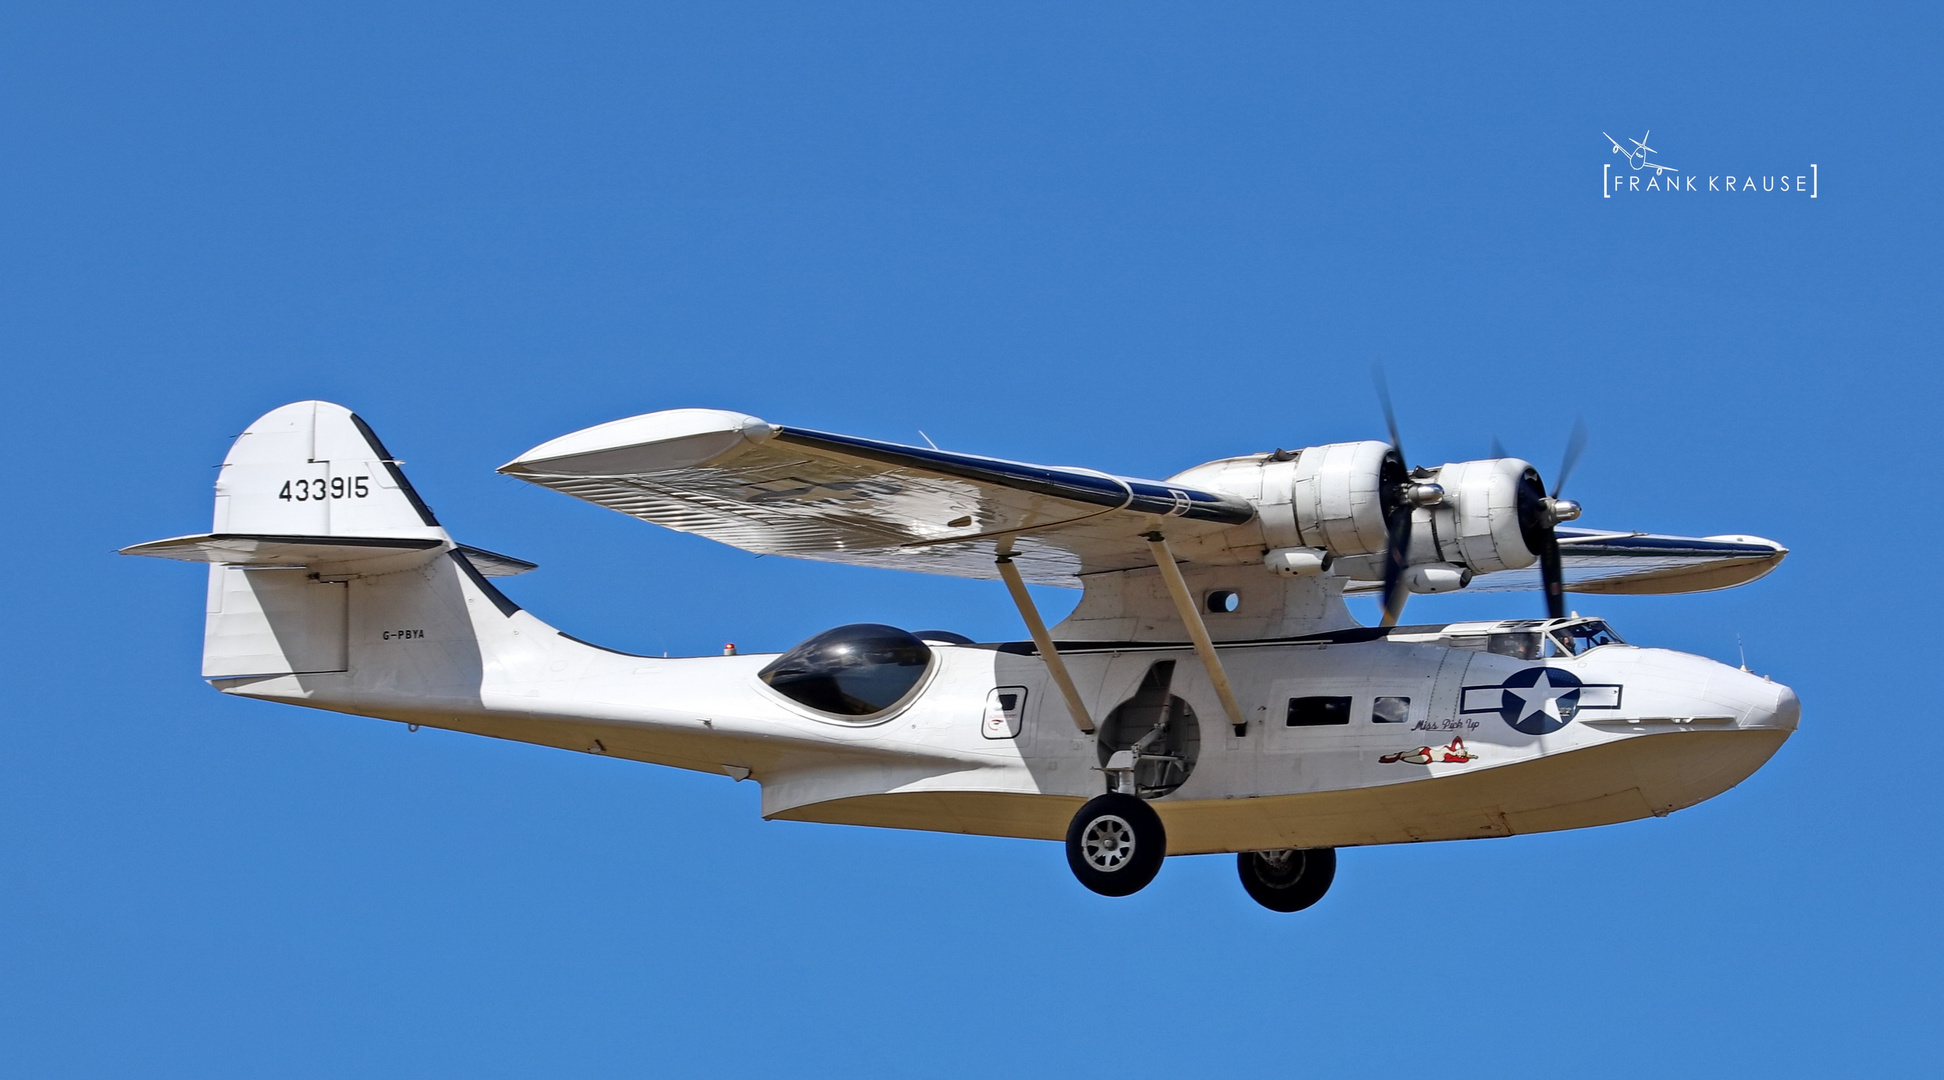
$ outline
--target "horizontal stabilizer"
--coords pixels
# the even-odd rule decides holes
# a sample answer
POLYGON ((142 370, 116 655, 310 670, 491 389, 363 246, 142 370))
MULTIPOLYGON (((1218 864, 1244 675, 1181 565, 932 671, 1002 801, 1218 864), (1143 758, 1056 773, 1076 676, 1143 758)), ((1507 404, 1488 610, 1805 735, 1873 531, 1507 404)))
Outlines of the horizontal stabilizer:
POLYGON ((465 556, 483 577, 507 577, 525 573, 538 568, 535 563, 468 545, 457 545, 457 550, 465 556))
POLYGON ((304 568, 324 572, 369 573, 391 572, 421 565, 447 550, 459 550, 485 576, 509 576, 535 569, 534 563, 431 537, 356 537, 223 533, 210 533, 153 541, 122 549, 120 553, 186 561, 260 567, 304 568))

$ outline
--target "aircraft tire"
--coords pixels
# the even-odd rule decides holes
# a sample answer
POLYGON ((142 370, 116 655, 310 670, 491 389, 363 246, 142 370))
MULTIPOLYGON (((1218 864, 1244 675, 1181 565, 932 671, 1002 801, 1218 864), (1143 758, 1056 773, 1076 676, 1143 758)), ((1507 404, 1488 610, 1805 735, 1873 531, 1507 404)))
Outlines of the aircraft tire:
POLYGON ((1336 869, 1336 853, 1334 848, 1294 849, 1284 852, 1243 852, 1238 855, 1238 870, 1244 888, 1253 899, 1269 910, 1288 913, 1306 909, 1321 899, 1332 885, 1336 869))
POLYGON ((1147 802, 1127 793, 1108 793, 1089 800, 1073 818, 1066 835, 1066 850, 1070 868, 1082 885, 1101 896, 1128 896, 1146 886, 1157 875, 1166 853, 1166 832, 1160 817, 1147 802))

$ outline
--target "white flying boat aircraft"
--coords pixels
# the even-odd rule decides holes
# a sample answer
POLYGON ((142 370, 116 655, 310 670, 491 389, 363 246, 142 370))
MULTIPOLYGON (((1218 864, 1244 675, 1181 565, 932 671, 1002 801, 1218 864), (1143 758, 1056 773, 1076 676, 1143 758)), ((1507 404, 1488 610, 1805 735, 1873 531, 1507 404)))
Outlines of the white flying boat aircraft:
POLYGON ((523 609, 493 583, 534 565, 454 542, 366 423, 339 405, 307 400, 270 411, 236 440, 218 475, 212 531, 129 547, 125 553, 210 563, 202 675, 221 692, 757 780, 765 817, 1065 841, 1070 869, 1093 892, 1126 896, 1150 882, 1166 854, 1235 853, 1248 894, 1275 911, 1301 910, 1325 894, 1341 846, 1489 837, 1594 826, 1668 814, 1726 791, 1762 765, 1794 731, 1800 708, 1788 687, 1708 659, 1623 642, 1603 621, 1567 615, 1563 593, 1676 593, 1726 588, 1763 576, 1787 554, 1778 543, 1742 535, 1692 538, 1562 527, 1580 512, 1523 460, 1505 457, 1410 469, 1393 438, 1224 458, 1159 482, 830 434, 707 408, 654 412, 573 432, 524 453, 499 471, 665 526, 761 553, 1001 580, 1019 609, 1029 640, 979 643, 953 633, 867 624, 835 627, 781 654, 666 658, 628 654, 570 637, 523 609), (1548 618, 1396 626, 1410 592, 1543 587, 1548 618), (1025 584, 1080 586, 1083 598, 1065 622, 1046 628, 1025 584), (1381 594, 1383 625, 1359 626, 1343 603, 1347 591, 1381 594))

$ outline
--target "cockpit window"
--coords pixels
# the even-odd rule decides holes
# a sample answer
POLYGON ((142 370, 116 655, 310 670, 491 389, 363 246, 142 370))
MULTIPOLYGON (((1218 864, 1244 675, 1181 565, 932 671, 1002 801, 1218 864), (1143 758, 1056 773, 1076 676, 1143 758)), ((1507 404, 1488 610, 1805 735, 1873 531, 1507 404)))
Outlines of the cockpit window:
POLYGON ((886 711, 903 700, 918 684, 932 660, 932 650, 917 637, 898 628, 880 624, 850 624, 811 637, 763 668, 758 677, 778 692, 807 707, 838 716, 862 717, 886 711))
POLYGON ((1590 649, 1609 644, 1622 644, 1622 640, 1602 621, 1590 620, 1556 628, 1550 633, 1558 650, 1567 655, 1578 655, 1590 649))
POLYGON ((1536 660, 1542 657, 1542 634, 1535 632, 1503 632, 1489 635, 1487 646, 1489 652, 1525 660, 1536 660))

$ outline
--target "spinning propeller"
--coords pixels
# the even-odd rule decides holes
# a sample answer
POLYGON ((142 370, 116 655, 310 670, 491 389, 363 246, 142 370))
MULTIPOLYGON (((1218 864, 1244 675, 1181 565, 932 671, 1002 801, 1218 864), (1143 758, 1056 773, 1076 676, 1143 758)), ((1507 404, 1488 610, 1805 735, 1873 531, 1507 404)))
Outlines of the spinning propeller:
MULTIPOLYGON (((1426 481, 1407 465, 1396 415, 1381 366, 1372 369, 1376 390, 1385 415, 1392 448, 1380 475, 1380 497, 1386 524, 1386 554, 1382 594, 1382 627, 1396 626, 1409 594, 1406 579, 1414 511, 1441 503, 1446 493, 1440 485, 1426 481)), ((1587 430, 1583 420, 1575 422, 1551 493, 1546 491, 1536 471, 1528 469, 1518 487, 1517 506, 1521 535, 1527 549, 1538 556, 1549 618, 1562 618, 1566 615, 1563 574, 1555 526, 1579 518, 1582 509, 1576 502, 1559 498, 1565 482, 1586 446, 1587 430)), ((1493 437, 1491 452, 1494 459, 1508 456, 1497 438, 1493 437)))
POLYGON ((1416 482, 1405 460, 1399 428, 1382 369, 1373 368, 1373 377, 1389 430, 1392 452, 1387 456, 1380 474, 1380 498, 1386 521, 1386 557, 1382 596, 1383 614, 1381 626, 1396 626, 1409 592, 1403 579, 1407 569, 1413 515, 1419 507, 1435 505, 1443 500, 1445 492, 1438 484, 1416 482))
POLYGON ((1587 430, 1583 420, 1575 421, 1551 494, 1546 494, 1536 473, 1528 473, 1520 485, 1518 496, 1518 511, 1522 537, 1528 549, 1539 556, 1543 586, 1549 619, 1563 618, 1566 614, 1562 570, 1556 527, 1559 523, 1577 519, 1582 511, 1578 503, 1560 498, 1563 485, 1584 449, 1587 439, 1587 430))

